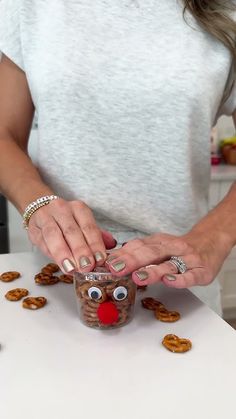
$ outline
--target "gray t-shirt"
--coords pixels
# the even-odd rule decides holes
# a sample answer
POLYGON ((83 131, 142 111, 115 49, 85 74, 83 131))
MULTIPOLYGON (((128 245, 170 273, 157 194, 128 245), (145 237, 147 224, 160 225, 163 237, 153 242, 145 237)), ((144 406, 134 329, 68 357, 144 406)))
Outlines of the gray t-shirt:
POLYGON ((0 49, 25 71, 38 117, 39 139, 37 153, 37 165, 45 181, 52 186, 54 192, 68 199, 82 199, 92 208, 100 225, 118 234, 120 240, 162 231, 175 234, 184 234, 207 210, 208 189, 210 174, 210 131, 220 113, 232 113, 236 106, 236 95, 234 89, 225 107, 221 104, 230 71, 232 59, 228 50, 218 41, 199 27, 191 15, 187 15, 188 25, 182 17, 182 1, 170 0, 159 1, 153 0, 75 0, 0 0, 0 49))

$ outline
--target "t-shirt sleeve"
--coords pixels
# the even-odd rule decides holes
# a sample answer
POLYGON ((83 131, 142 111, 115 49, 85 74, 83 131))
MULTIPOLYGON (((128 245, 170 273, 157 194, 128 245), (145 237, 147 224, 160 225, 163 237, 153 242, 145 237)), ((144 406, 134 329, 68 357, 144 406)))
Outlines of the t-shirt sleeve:
POLYGON ((23 59, 21 38, 20 11, 20 6, 21 0, 0 0, 0 53, 4 54, 23 70, 24 70, 24 63, 23 59))

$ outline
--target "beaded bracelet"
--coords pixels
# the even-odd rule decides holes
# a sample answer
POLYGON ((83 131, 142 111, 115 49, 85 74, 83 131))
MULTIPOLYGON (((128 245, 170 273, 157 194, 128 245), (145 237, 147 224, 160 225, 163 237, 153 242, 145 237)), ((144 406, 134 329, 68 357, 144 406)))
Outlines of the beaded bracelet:
POLYGON ((48 196, 44 196, 39 198, 28 205, 24 211, 23 216, 23 227, 26 229, 28 229, 29 221, 31 217, 34 213, 36 211, 40 208, 44 206, 49 204, 52 200, 58 199, 59 197, 55 195, 52 195, 48 196))

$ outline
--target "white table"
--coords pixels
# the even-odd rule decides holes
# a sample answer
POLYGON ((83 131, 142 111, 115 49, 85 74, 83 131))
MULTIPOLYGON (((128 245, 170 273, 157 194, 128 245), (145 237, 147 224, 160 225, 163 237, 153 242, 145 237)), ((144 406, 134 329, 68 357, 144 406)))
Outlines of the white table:
POLYGON ((34 283, 34 276, 46 262, 44 258, 32 253, 0 255, 0 271, 19 270, 23 277, 11 283, 0 283, 0 340, 1 344, 0 357, 0 419, 134 419, 182 419, 186 418, 217 419, 236 417, 236 333, 231 327, 203 304, 187 290, 171 290, 158 285, 143 293, 139 293, 138 300, 145 295, 154 295, 170 308, 180 311, 182 318, 177 323, 167 324, 155 320, 152 312, 143 309, 137 300, 135 319, 125 327, 110 331, 102 331, 91 329, 81 324, 77 315, 73 286, 61 283, 50 287, 40 287, 34 283), (23 309, 20 302, 9 302, 4 297, 6 291, 16 287, 27 287, 33 295, 42 295, 48 297, 48 305, 36 312, 23 309), (192 339, 193 349, 186 354, 175 354, 168 351, 161 345, 161 340, 168 332, 192 339))

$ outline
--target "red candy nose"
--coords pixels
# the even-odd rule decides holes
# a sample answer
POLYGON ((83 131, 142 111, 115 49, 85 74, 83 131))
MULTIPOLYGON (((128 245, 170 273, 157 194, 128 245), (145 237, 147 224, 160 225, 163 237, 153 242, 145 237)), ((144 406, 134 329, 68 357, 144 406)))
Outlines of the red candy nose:
POLYGON ((102 323, 107 325, 115 323, 118 321, 119 313, 114 303, 110 302, 105 302, 100 304, 98 309, 97 312, 98 317, 101 322, 102 323))

